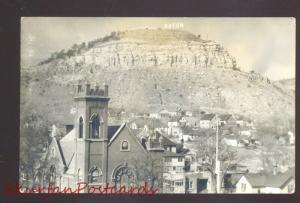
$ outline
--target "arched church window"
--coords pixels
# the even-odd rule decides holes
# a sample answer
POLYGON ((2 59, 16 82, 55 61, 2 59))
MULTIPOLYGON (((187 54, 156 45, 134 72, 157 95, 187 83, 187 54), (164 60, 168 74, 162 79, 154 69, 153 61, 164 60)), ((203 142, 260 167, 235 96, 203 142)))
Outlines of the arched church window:
POLYGON ((116 169, 115 170, 113 173, 113 182, 115 183, 116 189, 118 189, 123 186, 127 187, 131 186, 135 186, 136 184, 136 175, 135 170, 131 167, 127 166, 127 163, 126 165, 116 169))
POLYGON ((91 132, 89 133, 91 133, 90 137, 93 138, 97 138, 101 137, 99 135, 100 123, 100 119, 98 114, 94 114, 91 119, 90 128, 91 132))
POLYGON ((103 179, 103 175, 101 170, 99 169, 97 168, 99 167, 92 167, 89 172, 89 182, 92 183, 102 184, 103 179))
POLYGON ((127 140, 123 140, 121 143, 121 151, 129 151, 130 150, 129 146, 129 142, 127 140))
POLYGON ((83 138, 83 119, 84 118, 80 117, 79 122, 79 138, 83 138))

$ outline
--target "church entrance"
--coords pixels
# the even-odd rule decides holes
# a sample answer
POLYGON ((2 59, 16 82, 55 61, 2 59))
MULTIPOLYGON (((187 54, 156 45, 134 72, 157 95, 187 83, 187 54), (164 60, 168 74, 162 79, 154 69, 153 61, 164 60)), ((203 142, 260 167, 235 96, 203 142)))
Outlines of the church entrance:
POLYGON ((130 186, 132 186, 132 187, 136 185, 136 176, 134 171, 131 167, 125 166, 124 166, 117 169, 116 169, 114 177, 114 182, 117 190, 124 186, 127 188, 130 186))

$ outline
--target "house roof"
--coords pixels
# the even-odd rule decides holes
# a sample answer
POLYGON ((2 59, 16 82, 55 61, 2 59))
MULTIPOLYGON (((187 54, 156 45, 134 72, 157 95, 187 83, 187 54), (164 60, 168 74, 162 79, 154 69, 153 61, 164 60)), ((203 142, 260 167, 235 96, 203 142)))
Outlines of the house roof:
POLYGON ((188 128, 184 128, 183 131, 183 135, 200 135, 201 133, 198 129, 188 128))
POLYGON ((156 131, 154 136, 153 134, 150 140, 152 143, 152 145, 159 144, 160 147, 160 143, 159 140, 161 136, 163 138, 161 142, 161 145, 164 146, 176 146, 177 144, 172 141, 171 140, 160 133, 156 131))
POLYGON ((239 115, 235 116, 237 121, 238 120, 239 120, 251 122, 251 119, 246 117, 242 115, 239 115))
POLYGON ((215 114, 204 114, 202 115, 200 120, 212 120, 215 116, 215 114))
POLYGON ((246 174, 245 177, 249 183, 250 183, 252 187, 261 187, 265 186, 266 179, 266 175, 262 174, 246 174))
POLYGON ((291 179, 295 177, 295 168, 291 168, 285 172, 274 175, 258 174, 246 174, 245 177, 252 186, 253 187, 268 187, 281 188, 285 186, 291 179))
POLYGON ((163 137, 162 144, 164 146, 176 146, 176 143, 175 143, 168 138, 164 137, 166 136, 160 135, 163 137))
POLYGON ((140 118, 136 118, 132 120, 128 123, 130 124, 134 123, 139 127, 137 128, 142 128, 146 125, 148 125, 150 127, 156 128, 167 127, 167 124, 158 119, 152 119, 140 118))
POLYGON ((219 114, 219 119, 222 121, 227 121, 228 120, 233 116, 230 114, 221 114, 220 116, 219 114))
POLYGON ((189 117, 186 116, 182 118, 185 119, 188 123, 192 123, 199 122, 200 119, 196 117, 189 117))
POLYGON ((182 154, 176 153, 168 151, 166 151, 163 153, 163 157, 183 157, 186 155, 182 154))

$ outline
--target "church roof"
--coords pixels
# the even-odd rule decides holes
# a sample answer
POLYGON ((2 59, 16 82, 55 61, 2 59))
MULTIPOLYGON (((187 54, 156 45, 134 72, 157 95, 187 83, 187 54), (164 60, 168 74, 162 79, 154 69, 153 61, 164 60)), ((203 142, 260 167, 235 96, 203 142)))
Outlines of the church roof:
POLYGON ((61 155, 65 161, 66 166, 68 167, 70 164, 72 160, 75 153, 75 129, 73 129, 59 141, 59 146, 61 149, 61 155))
POLYGON ((108 141, 110 141, 115 133, 116 133, 121 126, 122 125, 112 125, 107 127, 109 128, 107 129, 108 133, 108 141))

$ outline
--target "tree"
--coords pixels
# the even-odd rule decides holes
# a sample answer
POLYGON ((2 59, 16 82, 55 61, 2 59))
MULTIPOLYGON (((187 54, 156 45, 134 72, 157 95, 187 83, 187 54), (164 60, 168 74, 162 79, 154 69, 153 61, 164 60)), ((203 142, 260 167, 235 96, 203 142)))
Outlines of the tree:
MULTIPOLYGON (((208 170, 211 174, 212 176, 213 184, 215 187, 215 191, 217 191, 217 176, 215 172, 216 168, 215 164, 216 162, 216 136, 211 136, 210 133, 204 133, 202 137, 195 142, 196 147, 197 151, 196 155, 198 159, 200 159, 201 168, 204 170, 208 170)), ((224 144, 220 142, 222 138, 223 137, 219 136, 219 156, 218 158, 220 162, 220 172, 221 170, 220 178, 221 186, 222 186, 224 182, 225 174, 233 167, 237 165, 240 161, 237 155, 237 150, 224 144)), ((223 134, 220 131, 219 135, 223 134)))
POLYGON ((137 175, 138 180, 142 181, 146 181, 149 185, 158 188, 159 191, 162 190, 163 184, 163 160, 161 156, 156 156, 155 154, 147 153, 145 160, 141 161, 142 160, 135 159, 133 160, 137 175))

